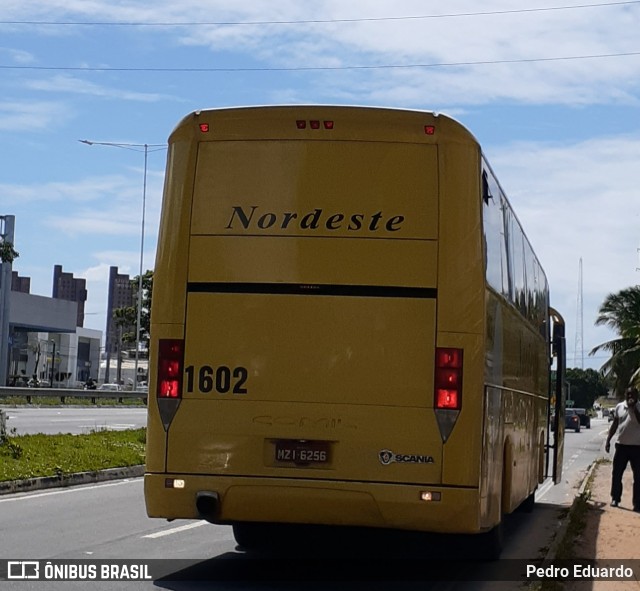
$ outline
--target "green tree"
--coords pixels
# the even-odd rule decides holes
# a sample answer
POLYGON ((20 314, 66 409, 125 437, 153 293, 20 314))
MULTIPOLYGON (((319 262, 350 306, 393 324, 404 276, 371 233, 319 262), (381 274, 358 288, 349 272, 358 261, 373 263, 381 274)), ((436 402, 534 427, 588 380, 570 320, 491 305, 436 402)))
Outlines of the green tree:
POLYGON ((607 296, 600 308, 595 326, 607 326, 619 335, 617 338, 593 347, 590 356, 603 350, 611 355, 610 359, 602 366, 601 370, 607 378, 611 379, 614 385, 617 398, 621 398, 626 388, 630 383, 640 384, 640 286, 633 286, 607 296))
POLYGON ((592 369, 568 368, 566 374, 566 379, 571 387, 570 392, 571 398, 574 402, 573 407, 591 409, 594 402, 600 397, 607 396, 608 392, 607 384, 605 378, 602 373, 592 369))
POLYGON ((15 250, 13 245, 10 241, 2 240, 0 243, 0 261, 3 263, 12 263, 15 259, 19 257, 19 253, 15 250))

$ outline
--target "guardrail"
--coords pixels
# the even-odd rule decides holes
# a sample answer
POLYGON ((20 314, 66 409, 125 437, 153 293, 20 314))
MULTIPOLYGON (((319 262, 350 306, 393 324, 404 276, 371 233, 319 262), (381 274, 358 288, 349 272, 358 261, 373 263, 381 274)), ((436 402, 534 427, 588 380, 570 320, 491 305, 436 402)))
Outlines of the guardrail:
POLYGON ((60 398, 60 403, 65 404, 66 398, 86 398, 91 399, 91 404, 95 404, 97 399, 117 399, 120 404, 126 399, 142 399, 144 404, 147 404, 148 392, 121 390, 123 391, 69 389, 44 387, 40 388, 10 387, 0 387, 0 398, 20 396, 25 396, 29 405, 34 397, 60 398))

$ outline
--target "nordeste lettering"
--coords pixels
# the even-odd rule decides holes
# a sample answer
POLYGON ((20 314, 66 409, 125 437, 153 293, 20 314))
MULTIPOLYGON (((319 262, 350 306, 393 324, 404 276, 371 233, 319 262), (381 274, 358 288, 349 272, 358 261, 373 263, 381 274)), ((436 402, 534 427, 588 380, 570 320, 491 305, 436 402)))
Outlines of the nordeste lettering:
POLYGON ((389 232, 395 232, 400 230, 406 216, 399 215, 385 216, 381 210, 372 214, 354 213, 349 215, 339 212, 326 214, 322 208, 316 208, 301 215, 294 212, 285 212, 280 214, 258 211, 260 207, 255 205, 248 208, 241 206, 233 206, 226 229, 230 230, 242 228, 246 230, 251 229, 266 230, 274 228, 285 230, 293 228, 304 230, 315 230, 322 228, 331 231, 343 229, 350 231, 366 231, 375 232, 381 230, 389 232))

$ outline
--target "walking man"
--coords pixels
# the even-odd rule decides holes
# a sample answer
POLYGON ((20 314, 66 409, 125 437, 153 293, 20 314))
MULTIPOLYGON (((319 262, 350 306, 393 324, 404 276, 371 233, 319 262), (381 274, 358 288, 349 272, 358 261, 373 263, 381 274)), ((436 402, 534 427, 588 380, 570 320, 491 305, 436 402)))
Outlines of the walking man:
POLYGON ((633 508, 634 512, 640 512, 640 409, 638 405, 638 390, 634 387, 629 387, 626 392, 626 401, 620 403, 615 407, 613 420, 606 440, 605 449, 608 454, 610 450, 610 441, 616 432, 620 428, 613 460, 611 491, 611 506, 617 507, 621 500, 623 488, 622 480, 627 464, 631 464, 633 475, 633 508))

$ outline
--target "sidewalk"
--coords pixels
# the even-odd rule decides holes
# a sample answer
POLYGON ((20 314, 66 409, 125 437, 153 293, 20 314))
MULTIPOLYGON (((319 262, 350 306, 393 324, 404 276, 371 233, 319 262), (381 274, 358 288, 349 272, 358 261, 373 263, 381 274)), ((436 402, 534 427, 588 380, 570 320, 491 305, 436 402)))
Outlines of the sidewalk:
MULTIPOLYGON (((640 559, 640 544, 638 540, 640 532, 640 513, 634 513, 631 499, 633 478, 630 465, 625 472, 623 479, 623 491, 622 500, 619 507, 610 507, 611 462, 597 464, 584 492, 590 493, 585 528, 575 541, 573 552, 576 559, 596 559, 600 560, 611 559, 626 562, 640 559)), ((569 581, 565 583, 564 591, 616 591, 620 589, 640 590, 640 581, 607 581, 595 580, 593 581, 569 581)), ((611 459, 612 455, 606 455, 607 459, 611 459)))

